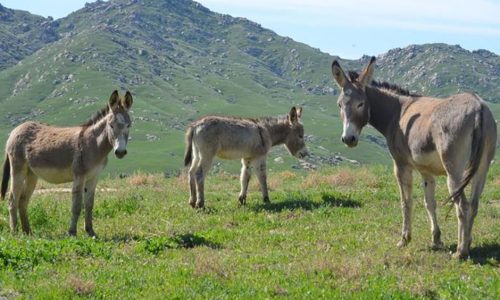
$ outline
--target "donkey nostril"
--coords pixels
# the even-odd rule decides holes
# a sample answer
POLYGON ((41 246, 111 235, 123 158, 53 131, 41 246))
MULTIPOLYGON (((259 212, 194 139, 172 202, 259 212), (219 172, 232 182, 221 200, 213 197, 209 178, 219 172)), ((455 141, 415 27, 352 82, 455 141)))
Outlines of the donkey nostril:
POLYGON ((350 140, 351 143, 353 143, 357 140, 356 139, 353 135, 350 140))
POLYGON ((118 155, 123 156, 127 154, 127 151, 125 150, 116 150, 114 151, 115 155, 118 155))
POLYGON ((342 135, 341 140, 341 141, 345 143, 345 139, 342 135))

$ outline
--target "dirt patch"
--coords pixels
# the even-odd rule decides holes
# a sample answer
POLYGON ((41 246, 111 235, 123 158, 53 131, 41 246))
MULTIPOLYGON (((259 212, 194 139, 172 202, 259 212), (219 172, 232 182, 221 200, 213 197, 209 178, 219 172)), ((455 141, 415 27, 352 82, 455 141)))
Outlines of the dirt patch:
MULTIPOLYGON (((46 189, 36 189, 34 192, 34 194, 39 194, 58 193, 71 193, 73 189, 69 188, 48 188, 46 189)), ((101 189, 96 189, 97 192, 114 192, 118 191, 118 189, 112 188, 99 188, 101 189)))

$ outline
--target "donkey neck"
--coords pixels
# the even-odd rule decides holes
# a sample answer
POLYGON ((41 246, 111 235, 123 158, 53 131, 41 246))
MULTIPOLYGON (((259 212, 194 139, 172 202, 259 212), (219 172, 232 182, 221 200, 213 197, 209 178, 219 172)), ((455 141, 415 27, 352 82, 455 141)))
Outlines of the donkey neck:
MULTIPOLYGON (((113 146, 109 141, 108 132, 106 129, 107 123, 107 117, 104 117, 94 124, 90 126, 83 133, 81 138, 85 140, 85 139, 89 141, 94 140, 97 147, 97 153, 101 156, 105 156, 112 150, 113 146)), ((84 142, 81 144, 93 144, 89 143, 84 142)))
POLYGON ((378 88, 368 86, 366 89, 366 93, 367 99, 370 105, 370 115, 369 124, 373 126, 377 130, 387 138, 391 136, 394 129, 397 125, 401 116, 401 113, 406 103, 410 101, 408 96, 404 96, 393 93, 389 91, 382 90, 378 88))
POLYGON ((259 120, 262 126, 268 130, 271 140, 272 146, 279 145, 285 143, 286 138, 290 131, 290 126, 287 117, 272 117, 270 118, 264 118, 259 120))

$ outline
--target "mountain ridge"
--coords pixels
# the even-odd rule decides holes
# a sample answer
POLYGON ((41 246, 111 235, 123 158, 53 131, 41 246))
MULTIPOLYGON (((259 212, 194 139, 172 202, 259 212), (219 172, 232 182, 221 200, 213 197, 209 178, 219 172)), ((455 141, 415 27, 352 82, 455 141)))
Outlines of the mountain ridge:
MULTIPOLYGON (((368 127, 364 136, 365 144, 353 150, 346 150, 338 141, 341 124, 335 104, 338 89, 331 78, 330 67, 332 59, 340 59, 344 69, 360 70, 367 62, 368 55, 356 60, 345 60, 275 33, 250 20, 216 13, 193 1, 185 0, 151 1, 147 0, 113 0, 88 3, 83 8, 55 21, 48 18, 34 17, 34 24, 47 23, 48 28, 57 34, 56 39, 47 43, 26 39, 25 43, 32 42, 25 56, 15 63, 0 70, 0 109, 3 113, 1 134, 4 138, 9 130, 18 123, 32 118, 55 124, 79 124, 104 104, 112 89, 131 90, 136 98, 133 109, 135 119, 130 147, 147 155, 148 159, 130 159, 121 166, 111 163, 112 172, 129 172, 137 166, 152 171, 179 169, 182 154, 184 129, 189 122, 205 114, 217 113, 250 116, 285 114, 292 105, 303 105, 306 130, 314 155, 312 164, 334 164, 346 157, 364 162, 391 162, 380 136, 368 127), (169 157, 164 167, 157 163, 169 157)), ((394 49, 378 56, 375 79, 394 83, 423 94, 440 96, 471 88, 477 91, 486 101, 499 102, 500 57, 486 50, 468 51, 459 47, 440 44, 426 44, 394 49)), ((280 147, 271 154, 271 167, 278 169, 305 165, 291 158, 280 147)), ((9 60, 0 56, 0 66, 9 60)), ((227 164, 221 161, 220 168, 225 169, 227 164)), ((6 26, 0 17, 0 28, 6 26)), ((227 168, 236 169, 230 162, 227 168)), ((0 39, 5 37, 0 30, 0 39)))

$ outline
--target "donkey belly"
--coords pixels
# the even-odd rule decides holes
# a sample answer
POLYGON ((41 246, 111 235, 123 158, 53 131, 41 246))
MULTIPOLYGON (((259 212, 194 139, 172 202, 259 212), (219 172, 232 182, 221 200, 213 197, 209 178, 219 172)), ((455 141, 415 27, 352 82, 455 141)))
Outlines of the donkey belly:
POLYGON ((246 158, 250 159, 253 158, 260 157, 267 154, 267 152, 265 148, 258 144, 258 145, 241 142, 236 141, 236 145, 232 145, 222 144, 217 151, 216 154, 219 158, 226 159, 237 159, 246 158))
POLYGON ((414 166, 419 172, 424 173, 435 175, 447 175, 443 165, 442 161, 437 151, 430 151, 432 152, 421 153, 413 156, 414 166))
POLYGON ((243 158, 252 157, 253 155, 247 151, 235 150, 220 150, 215 154, 220 158, 230 160, 239 159, 243 158))
POLYGON ((32 168, 33 173, 47 182, 56 184, 61 183, 69 182, 73 181, 73 175, 72 168, 70 167, 68 168, 63 169, 49 168, 32 168))

